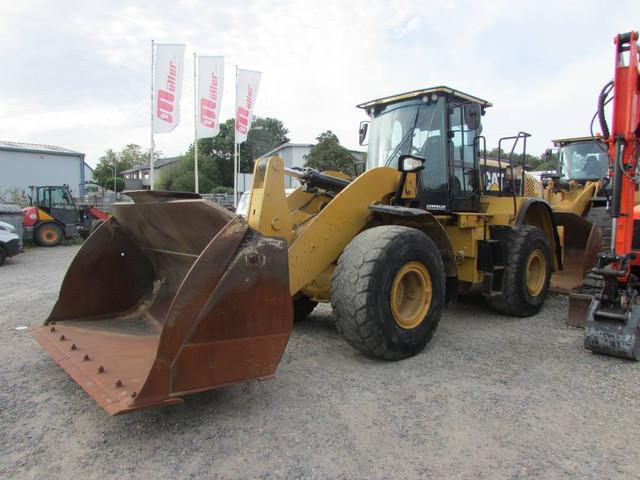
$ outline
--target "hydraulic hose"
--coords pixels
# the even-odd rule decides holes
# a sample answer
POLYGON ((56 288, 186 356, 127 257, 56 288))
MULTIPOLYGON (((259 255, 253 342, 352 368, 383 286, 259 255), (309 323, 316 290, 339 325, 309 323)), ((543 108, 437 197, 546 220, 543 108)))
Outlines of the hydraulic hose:
POLYGON ((602 89, 598 98, 598 108, 597 113, 600 126, 604 140, 607 141, 610 135, 609 127, 606 120, 604 108, 607 102, 607 97, 610 92, 614 82, 611 79, 602 89))

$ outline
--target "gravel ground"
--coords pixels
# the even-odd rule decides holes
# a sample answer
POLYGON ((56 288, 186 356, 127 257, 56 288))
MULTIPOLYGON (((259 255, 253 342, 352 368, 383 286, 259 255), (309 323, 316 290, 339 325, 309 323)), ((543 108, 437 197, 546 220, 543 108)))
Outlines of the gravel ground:
POLYGON ((640 478, 635 431, 640 425, 640 364, 590 354, 582 349, 582 332, 564 327, 568 299, 553 295, 539 315, 525 320, 493 315, 480 300, 468 299, 446 313, 435 337, 423 353, 408 360, 393 363, 372 360, 352 350, 335 332, 328 307, 319 307, 306 322, 296 326, 275 379, 239 385, 188 397, 183 405, 110 418, 40 349, 28 333, 15 327, 40 324, 53 306, 63 274, 79 246, 63 246, 52 249, 36 248, 7 261, 0 271, 0 478, 559 478, 640 478))

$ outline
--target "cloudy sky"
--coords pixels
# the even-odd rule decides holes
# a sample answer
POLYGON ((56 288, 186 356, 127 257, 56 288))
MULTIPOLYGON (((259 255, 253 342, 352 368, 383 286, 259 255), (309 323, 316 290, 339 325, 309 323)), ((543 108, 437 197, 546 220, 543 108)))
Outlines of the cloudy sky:
POLYGON ((533 134, 530 151, 540 154, 553 138, 586 134, 600 87, 612 77, 613 37, 616 33, 640 28, 640 2, 619 0, 608 5, 601 1, 480 1, 476 2, 417 0, 284 1, 174 0, 125 1, 5 0, 0 11, 0 139, 59 145, 87 153, 87 161, 94 165, 107 147, 117 149, 131 142, 149 146, 150 41, 187 43, 181 124, 172 134, 156 135, 156 147, 168 155, 183 153, 193 139, 192 52, 225 56, 226 79, 222 113, 224 119, 233 114, 234 65, 264 72, 254 114, 282 118, 294 142, 312 142, 320 132, 331 128, 347 147, 357 146, 357 125, 365 116, 353 106, 359 102, 412 89, 445 84, 494 102, 483 121, 489 146, 495 146, 499 137, 525 130, 533 134))

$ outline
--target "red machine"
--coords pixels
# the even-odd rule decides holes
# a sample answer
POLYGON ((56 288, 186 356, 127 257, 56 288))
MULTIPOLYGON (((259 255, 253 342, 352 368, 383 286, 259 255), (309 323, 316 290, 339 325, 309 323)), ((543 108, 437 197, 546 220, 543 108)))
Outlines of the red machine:
POLYGON ((611 251, 601 255, 594 273, 603 277, 603 288, 593 298, 588 311, 585 332, 585 347, 593 351, 636 360, 640 359, 640 299, 638 295, 640 288, 640 216, 634 210, 634 195, 637 188, 640 127, 640 81, 638 39, 638 31, 618 35, 615 39, 616 50, 614 79, 603 88, 598 101, 598 115, 604 138, 607 143, 610 162, 609 174, 612 184, 610 207, 612 220, 612 232, 611 251), (607 125, 604 109, 609 102, 613 102, 611 132, 607 125))

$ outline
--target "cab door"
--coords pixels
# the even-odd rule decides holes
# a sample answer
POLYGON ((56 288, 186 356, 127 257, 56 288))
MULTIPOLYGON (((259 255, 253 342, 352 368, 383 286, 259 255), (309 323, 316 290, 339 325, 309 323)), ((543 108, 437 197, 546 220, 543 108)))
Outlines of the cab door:
POLYGON ((448 145, 450 164, 450 210, 455 211, 479 211, 480 207, 478 156, 478 148, 476 138, 478 126, 468 124, 477 122, 479 120, 471 121, 472 115, 479 114, 478 106, 473 104, 450 104, 448 111, 448 145))
POLYGON ((66 226, 75 226, 78 219, 78 212, 75 204, 68 189, 64 187, 50 187, 51 210, 50 213, 54 218, 66 226))

